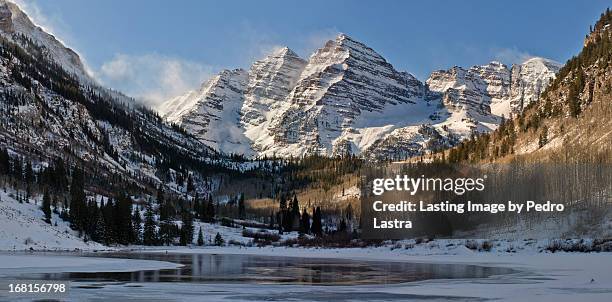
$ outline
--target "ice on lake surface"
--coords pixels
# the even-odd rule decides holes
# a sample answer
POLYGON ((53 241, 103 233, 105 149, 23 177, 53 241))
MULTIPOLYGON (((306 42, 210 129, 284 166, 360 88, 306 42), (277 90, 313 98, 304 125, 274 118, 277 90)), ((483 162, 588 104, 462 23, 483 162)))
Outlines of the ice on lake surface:
POLYGON ((372 284, 384 284, 439 279, 485 278, 494 275, 511 274, 513 269, 460 264, 440 264, 397 262, 367 261, 317 258, 277 257, 248 255, 220 254, 163 254, 141 253, 118 253, 104 255, 111 257, 166 261, 185 265, 181 268, 130 272, 103 272, 73 273, 69 272, 27 275, 22 277, 38 279, 108 281, 131 282, 180 282, 213 283, 278 283, 332 285, 372 284))
MULTIPOLYGON (((426 299, 431 301, 431 297, 422 297, 417 295, 385 293, 376 290, 382 288, 389 288, 410 282, 428 280, 485 278, 496 275, 512 274, 517 271, 508 268, 461 264, 443 264, 371 261, 317 258, 278 257, 251 255, 215 254, 115 253, 102 254, 96 253, 94 257, 125 258, 144 260, 157 260, 183 264, 181 268, 171 269, 148 270, 129 272, 88 272, 18 273, 3 278, 58 280, 72 280, 71 295, 76 301, 105 301, 113 299, 124 301, 142 301, 145 296, 147 301, 168 300, 184 301, 193 299, 200 301, 223 299, 236 300, 260 300, 273 301, 302 300, 303 292, 309 292, 308 299, 321 301, 384 300, 426 299)), ((437 297, 445 300, 452 297, 437 297)))

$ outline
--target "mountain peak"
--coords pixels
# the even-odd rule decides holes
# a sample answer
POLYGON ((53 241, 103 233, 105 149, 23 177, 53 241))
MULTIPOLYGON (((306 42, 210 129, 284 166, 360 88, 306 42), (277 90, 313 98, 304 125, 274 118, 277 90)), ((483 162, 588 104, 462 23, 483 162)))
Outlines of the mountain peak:
POLYGON ((35 26, 28 17, 19 7, 19 6, 12 2, 4 0, 0 0, 0 30, 6 33, 12 33, 18 30, 23 27, 33 27, 35 26))
POLYGON ((540 57, 532 57, 519 64, 522 65, 543 65, 550 68, 557 69, 558 69, 563 65, 553 60, 552 60, 540 57))
POLYGON ((351 37, 344 33, 339 33, 336 38, 336 41, 350 40, 354 40, 351 37))
POLYGON ((298 54, 296 53, 288 47, 286 46, 282 47, 281 47, 274 50, 268 57, 277 57, 281 58, 286 57, 297 57, 299 58, 298 54))
POLYGON ((500 69, 505 68, 507 68, 507 66, 501 62, 496 60, 493 60, 486 65, 484 66, 492 67, 500 69))
POLYGON ((53 35, 34 23, 24 11, 16 4, 10 1, 4 0, 0 0, 0 34, 20 45, 27 50, 28 46, 18 39, 15 39, 15 34, 20 34, 25 36, 32 40, 37 45, 43 48, 48 56, 70 73, 78 76, 82 79, 90 79, 88 74, 80 58, 76 52, 66 46, 53 35))

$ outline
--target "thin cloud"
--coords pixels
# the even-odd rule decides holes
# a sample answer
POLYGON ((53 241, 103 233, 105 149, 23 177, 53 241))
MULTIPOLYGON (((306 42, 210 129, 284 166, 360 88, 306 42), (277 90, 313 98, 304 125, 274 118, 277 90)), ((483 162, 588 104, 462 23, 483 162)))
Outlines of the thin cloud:
POLYGON ((172 97, 179 95, 196 88, 206 79, 212 76, 212 67, 179 58, 154 54, 136 55, 116 54, 112 60, 104 63, 96 74, 99 81, 108 86, 125 93, 150 106, 155 106, 172 97))
POLYGON ((285 46, 275 42, 279 39, 271 32, 258 29, 248 21, 243 21, 240 25, 241 29, 236 34, 238 38, 243 41, 244 49, 243 47, 244 58, 248 65, 249 64, 265 57, 276 50, 285 46))
MULTIPOLYGON (((300 54, 307 57, 311 55, 314 51, 324 46, 325 43, 330 40, 334 40, 338 36, 340 32, 337 28, 328 28, 313 32, 309 33, 305 38, 304 41, 306 41, 304 46, 299 50, 300 54)), ((350 37, 350 33, 346 33, 349 35, 350 37)))
POLYGON ((513 48, 505 48, 494 50, 494 58, 497 60, 509 65, 522 63, 529 59, 534 57, 534 56, 524 51, 521 51, 515 47, 513 48))

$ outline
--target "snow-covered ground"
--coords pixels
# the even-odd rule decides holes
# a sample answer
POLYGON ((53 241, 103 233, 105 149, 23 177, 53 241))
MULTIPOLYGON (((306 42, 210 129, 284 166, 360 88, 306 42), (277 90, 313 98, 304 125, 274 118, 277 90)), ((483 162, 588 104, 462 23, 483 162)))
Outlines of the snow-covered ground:
POLYGON ((77 233, 70 228, 68 223, 59 218, 57 214, 52 214, 51 224, 44 222, 44 215, 41 209, 41 198, 40 196, 23 203, 18 202, 15 198, 15 192, 10 190, 6 192, 0 190, 0 250, 23 250, 27 249, 42 250, 72 250, 79 249, 83 250, 108 249, 108 248, 100 244, 93 242, 85 242, 79 237, 77 233))
POLYGON ((145 260, 92 257, 79 257, 78 254, 71 253, 67 253, 63 255, 43 254, 34 253, 30 254, 19 253, 15 254, 11 253, 0 253, 0 276, 15 274, 69 272, 128 272, 146 270, 173 269, 183 266, 172 262, 145 260))

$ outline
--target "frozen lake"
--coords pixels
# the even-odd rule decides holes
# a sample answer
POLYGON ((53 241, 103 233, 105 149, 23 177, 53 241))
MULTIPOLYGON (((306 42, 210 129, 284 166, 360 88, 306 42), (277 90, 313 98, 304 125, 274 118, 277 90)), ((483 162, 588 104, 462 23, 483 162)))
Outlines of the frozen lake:
MULTIPOLYGON (((216 300, 221 298, 230 300, 248 300, 246 295, 257 300, 295 299, 300 300, 381 300, 426 299, 432 298, 401 294, 376 293, 374 289, 417 281, 447 279, 462 279, 467 280, 514 273, 517 271, 508 268, 461 264, 438 264, 335 259, 222 254, 120 253, 97 253, 78 257, 82 262, 94 258, 115 260, 132 259, 139 263, 154 263, 150 260, 181 264, 179 268, 169 268, 164 264, 160 270, 150 267, 140 270, 135 266, 129 271, 119 271, 100 266, 100 271, 92 270, 95 266, 84 269, 68 267, 64 269, 46 268, 18 270, 0 270, 0 280, 71 280, 70 299, 77 301, 103 301, 117 298, 123 301, 192 300, 216 300), (346 296, 346 290, 352 291, 352 295, 346 296)), ((67 257, 45 254, 49 262, 59 257, 65 262, 67 257)), ((7 297, 0 295, 0 300, 7 297)))
POLYGON ((398 262, 366 261, 355 260, 287 257, 223 254, 192 254, 112 253, 103 256, 113 258, 166 261, 183 265, 183 267, 172 269, 148 270, 129 272, 63 272, 59 273, 27 274, 23 277, 31 279, 60 280, 146 282, 231 283, 259 283, 343 285, 399 283, 435 279, 451 279, 480 278, 511 273, 513 269, 460 264, 437 264, 398 262))

